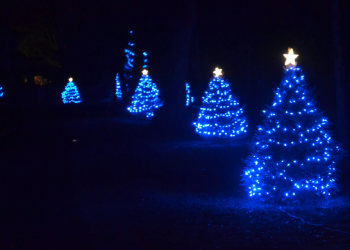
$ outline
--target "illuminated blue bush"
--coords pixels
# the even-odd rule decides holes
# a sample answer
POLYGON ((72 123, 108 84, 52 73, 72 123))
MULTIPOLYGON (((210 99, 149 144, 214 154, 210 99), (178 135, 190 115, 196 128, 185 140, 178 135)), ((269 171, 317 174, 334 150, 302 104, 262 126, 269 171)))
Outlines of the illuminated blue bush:
POLYGON ((116 77, 115 81, 116 79, 116 93, 115 93, 117 97, 118 100, 121 100, 122 96, 121 84, 120 83, 119 78, 119 74, 117 73, 116 77))
POLYGON ((72 78, 69 78, 69 81, 65 87, 65 91, 61 93, 63 103, 65 104, 70 103, 81 103, 82 101, 76 86, 74 83, 72 78))
POLYGON ((145 52, 143 52, 144 60, 143 59, 144 64, 143 65, 143 69, 146 69, 147 67, 147 60, 148 62, 147 55, 149 55, 145 52))
POLYGON ((246 133, 248 125, 245 117, 243 114, 243 107, 239 107, 239 103, 236 96, 231 93, 231 89, 228 82, 221 77, 221 70, 217 68, 214 72, 216 75, 210 80, 208 89, 205 92, 199 114, 197 122, 193 123, 196 128, 196 132, 203 136, 223 138, 239 136, 246 133))
POLYGON ((3 89, 1 85, 0 86, 0 98, 3 97, 3 93, 4 95, 3 90, 3 89))
POLYGON ((190 102, 190 87, 188 83, 186 81, 186 106, 189 106, 190 102))
POLYGON ((133 114, 140 114, 144 115, 148 118, 154 117, 154 110, 162 106, 162 103, 159 98, 159 91, 157 88, 156 84, 152 82, 152 79, 148 76, 148 71, 144 69, 143 74, 139 81, 138 85, 133 96, 132 95, 132 100, 131 104, 126 109, 133 114))
POLYGON ((258 127, 254 138, 254 142, 250 147, 250 155, 246 161, 247 165, 242 176, 245 186, 249 196, 266 200, 282 201, 286 200, 304 200, 315 197, 329 197, 337 191, 337 173, 336 164, 341 159, 342 151, 338 143, 331 139, 331 132, 327 129, 329 125, 328 119, 317 108, 313 96, 312 91, 305 81, 302 73, 295 63, 286 65, 283 79, 279 85, 274 91, 274 102, 263 113, 263 125, 258 127))
POLYGON ((186 106, 187 106, 191 105, 189 104, 194 102, 194 97, 192 96, 191 98, 190 93, 190 86, 186 81, 185 85, 186 83, 186 106))

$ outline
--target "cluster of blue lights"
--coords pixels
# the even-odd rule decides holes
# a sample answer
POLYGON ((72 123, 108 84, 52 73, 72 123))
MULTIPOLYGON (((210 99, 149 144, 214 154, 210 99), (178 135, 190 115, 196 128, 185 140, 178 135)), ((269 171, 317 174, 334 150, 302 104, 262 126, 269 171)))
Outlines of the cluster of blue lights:
POLYGON ((186 81, 186 106, 189 106, 190 102, 190 86, 186 81))
POLYGON ((159 98, 159 91, 157 88, 156 84, 152 82, 152 80, 147 73, 143 73, 145 74, 140 78, 139 83, 132 98, 131 104, 126 109, 133 114, 145 114, 148 119, 154 116, 154 110, 162 106, 162 103, 159 98))
POLYGON ((147 67, 147 60, 148 62, 147 55, 149 55, 145 52, 143 52, 144 59, 143 62, 144 62, 143 65, 143 69, 146 69, 147 67))
POLYGON ((115 81, 116 79, 116 93, 115 93, 118 99, 121 99, 122 98, 122 94, 121 85, 119 79, 119 74, 117 73, 116 77, 115 81))
POLYGON ((196 132, 203 136, 210 136, 222 138, 231 137, 235 137, 246 133, 248 125, 246 118, 243 114, 243 107, 239 108, 239 103, 236 96, 231 94, 231 89, 228 83, 219 76, 215 76, 209 83, 209 87, 205 93, 205 97, 202 97, 202 104, 197 121, 193 123, 196 128, 196 132))
POLYGON ((71 78, 65 87, 65 92, 64 90, 61 94, 62 100, 64 104, 71 103, 81 103, 82 101, 78 91, 77 87, 72 80, 71 78))
POLYGON ((134 59, 133 59, 135 55, 133 51, 132 50, 133 45, 134 47, 134 43, 131 42, 131 37, 133 33, 134 32, 130 31, 130 40, 129 40, 127 48, 125 50, 126 62, 124 66, 124 71, 126 72, 124 76, 128 79, 130 79, 132 77, 130 73, 132 71, 133 67, 133 63, 134 59))
POLYGON ((244 170, 243 178, 244 184, 247 189, 249 196, 275 200, 288 199, 293 197, 297 199, 313 196, 330 196, 337 191, 336 181, 337 177, 336 163, 341 159, 343 153, 338 143, 331 139, 331 134, 327 129, 330 123, 316 107, 312 92, 306 83, 300 69, 290 64, 285 70, 283 80, 274 92, 275 96, 272 105, 267 110, 263 110, 263 125, 259 126, 255 135, 255 140, 250 149, 251 153, 246 161, 247 165, 244 170))
POLYGON ((0 98, 4 96, 2 95, 4 95, 2 86, 0 84, 0 98))
MULTIPOLYGON (((132 74, 134 58, 135 54, 134 55, 133 49, 134 43, 131 42, 132 34, 133 36, 133 31, 130 31, 130 37, 127 48, 123 51, 125 51, 126 61, 124 67, 124 76, 127 81, 131 79, 132 78, 132 74)), ((129 91, 128 84, 126 82, 127 92, 129 91)))

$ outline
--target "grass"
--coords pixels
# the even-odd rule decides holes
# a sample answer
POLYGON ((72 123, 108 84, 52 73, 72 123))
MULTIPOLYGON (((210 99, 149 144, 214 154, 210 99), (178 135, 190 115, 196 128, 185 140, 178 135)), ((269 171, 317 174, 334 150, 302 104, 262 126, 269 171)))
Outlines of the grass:
POLYGON ((186 242, 191 245, 186 249, 229 249, 235 248, 262 249, 316 249, 347 249, 350 245, 350 218, 349 205, 338 204, 333 206, 325 207, 306 206, 302 207, 280 207, 252 202, 248 199, 213 197, 203 197, 190 195, 161 193, 154 195, 150 195, 142 201, 141 210, 148 216, 141 216, 140 222, 147 229, 142 233, 144 241, 156 245, 155 241, 150 241, 152 235, 156 235, 173 247, 169 249, 180 249, 186 247, 186 242), (154 226, 146 227, 150 223, 154 226))
POLYGON ((241 159, 246 157, 248 152, 247 138, 227 143, 204 140, 194 136, 190 138, 167 139, 156 135, 148 123, 137 123, 130 117, 96 116, 73 117, 22 120, 7 118, 0 131, 1 139, 1 196, 3 208, 5 234, 2 249, 284 249, 350 249, 350 218, 349 199, 345 194, 327 203, 296 204, 292 206, 281 206, 254 202, 248 198, 240 185, 240 177, 244 164, 241 159))

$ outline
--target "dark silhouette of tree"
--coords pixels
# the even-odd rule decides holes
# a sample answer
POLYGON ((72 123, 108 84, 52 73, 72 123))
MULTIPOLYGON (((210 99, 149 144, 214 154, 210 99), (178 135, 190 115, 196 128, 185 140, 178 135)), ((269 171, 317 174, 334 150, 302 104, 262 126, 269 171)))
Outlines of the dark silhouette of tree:
POLYGON ((156 111, 153 121, 156 124, 160 125, 159 127, 167 130, 167 132, 171 131, 171 134, 175 136, 182 133, 184 128, 191 126, 191 122, 186 117, 187 110, 184 104, 186 101, 186 90, 183 86, 187 80, 190 63, 190 50, 193 31, 196 18, 196 11, 195 0, 181 0, 179 1, 171 1, 171 4, 168 4, 170 13, 167 18, 167 23, 170 32, 169 37, 169 49, 167 61, 168 62, 166 70, 168 76, 166 90, 164 94, 164 104, 163 108, 156 111))
POLYGON ((17 47, 19 53, 25 57, 33 60, 39 63, 47 65, 53 67, 57 68, 61 68, 60 64, 55 58, 55 56, 58 51, 58 47, 56 39, 56 34, 54 29, 52 25, 48 24, 43 24, 41 25, 29 26, 24 26, 15 28, 16 33, 19 35, 20 39, 19 43, 17 47))
POLYGON ((332 0, 332 7, 333 29, 333 35, 334 57, 334 65, 336 86, 337 112, 337 124, 338 131, 337 131, 340 141, 347 146, 349 142, 349 128, 348 109, 344 91, 346 90, 345 88, 346 82, 344 72, 343 58, 342 60, 343 53, 341 41, 341 12, 338 0, 332 0))

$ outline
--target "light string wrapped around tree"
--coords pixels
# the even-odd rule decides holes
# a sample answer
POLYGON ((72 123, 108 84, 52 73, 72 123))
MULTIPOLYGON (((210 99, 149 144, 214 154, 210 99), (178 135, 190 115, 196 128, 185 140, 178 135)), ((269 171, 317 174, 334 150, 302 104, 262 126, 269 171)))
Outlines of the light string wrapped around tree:
POLYGON ((74 84, 73 79, 74 78, 69 78, 69 81, 65 87, 65 89, 61 94, 62 100, 64 104, 71 103, 81 103, 82 101, 76 85, 74 84))
POLYGON ((266 200, 282 201, 287 199, 292 200, 305 200, 309 198, 330 196, 337 191, 337 172, 336 165, 341 158, 343 153, 339 144, 331 138, 331 133, 328 129, 329 123, 327 118, 317 108, 311 89, 307 84, 301 71, 296 65, 295 59, 298 55, 294 54, 291 48, 288 54, 284 54, 286 60, 283 80, 274 91, 275 95, 273 103, 267 110, 263 110, 263 125, 259 125, 254 138, 254 142, 250 147, 250 155, 246 161, 247 165, 242 176, 246 189, 250 197, 259 198, 266 200))
POLYGON ((232 94, 229 83, 222 78, 222 70, 218 68, 214 72, 214 77, 209 81, 209 86, 205 92, 197 121, 193 123, 196 128, 196 132, 203 136, 209 137, 226 138, 232 138, 247 133, 247 128, 248 126, 246 118, 243 114, 243 107, 240 108, 237 96, 232 94))

